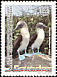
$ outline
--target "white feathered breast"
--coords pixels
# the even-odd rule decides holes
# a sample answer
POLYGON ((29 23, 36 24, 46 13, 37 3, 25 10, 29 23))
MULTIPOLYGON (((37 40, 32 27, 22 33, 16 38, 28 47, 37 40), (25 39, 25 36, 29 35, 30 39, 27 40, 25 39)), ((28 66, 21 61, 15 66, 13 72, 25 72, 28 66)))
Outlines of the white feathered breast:
POLYGON ((21 47, 20 45, 19 50, 24 50, 26 47, 27 49, 27 47, 29 43, 30 36, 29 32, 27 28, 22 28, 21 30, 21 34, 23 39, 21 43, 21 47))
POLYGON ((45 36, 44 30, 42 29, 38 29, 37 32, 38 35, 34 43, 33 42, 32 48, 39 48, 44 40, 45 36))

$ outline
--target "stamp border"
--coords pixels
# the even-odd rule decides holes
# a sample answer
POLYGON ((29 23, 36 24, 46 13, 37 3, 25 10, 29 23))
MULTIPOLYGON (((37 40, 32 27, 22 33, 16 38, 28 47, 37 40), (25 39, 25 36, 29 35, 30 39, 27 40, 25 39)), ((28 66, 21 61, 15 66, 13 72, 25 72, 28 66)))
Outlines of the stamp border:
MULTIPOLYGON (((5 33, 4 33, 5 27, 3 27, 3 23, 5 25, 5 22, 4 21, 5 19, 2 19, 2 18, 4 18, 4 15, 3 15, 5 11, 4 6, 6 5, 4 3, 6 3, 8 5, 10 4, 10 2, 12 2, 14 4, 14 2, 17 4, 17 2, 19 2, 20 3, 21 2, 21 4, 24 2, 26 4, 26 2, 30 2, 31 5, 31 1, 27 1, 25 2, 25 1, 3 1, 1 3, 2 4, 2 7, 1 7, 1 18, 2 20, 1 20, 1 32, 3 33, 1 35, 2 38, 1 38, 1 42, 3 43, 1 44, 1 51, 3 51, 3 49, 6 49, 4 47, 5 46, 5 41, 2 40, 2 39, 5 39, 5 33), (8 2, 9 2, 9 3, 8 2), (2 3, 3 3, 3 4, 2 3), (3 9, 2 9, 3 8, 3 9), (4 12, 3 11, 4 11, 4 12)), ((55 20, 57 19, 55 17, 56 16, 56 8, 54 8, 54 7, 56 7, 55 3, 56 4, 56 1, 51 1, 51 2, 48 1, 47 2, 45 1, 43 2, 43 1, 32 1, 32 3, 39 3, 42 2, 42 3, 46 2, 46 5, 48 3, 52 4, 52 7, 54 4, 53 11, 52 11, 54 15, 53 15, 52 22, 54 22, 52 25, 56 25, 55 20)), ((3 54, 4 52, 1 53, 1 55, 2 57, 1 57, 1 60, 3 63, 0 63, 2 64, 1 67, 2 68, 2 77, 3 75, 10 76, 11 75, 11 76, 15 76, 13 72, 11 72, 9 73, 9 72, 7 72, 5 73, 3 69, 4 69, 5 58, 3 59, 3 57, 5 57, 5 55, 3 54), (11 74, 11 73, 13 73, 11 74), (7 74, 7 75, 6 75, 7 74)), ((56 47, 56 44, 55 43, 56 43, 56 41, 55 42, 56 38, 55 37, 56 37, 54 34, 56 34, 56 31, 55 31, 56 30, 56 26, 54 26, 54 29, 52 28, 53 29, 53 34, 54 36, 52 41, 53 41, 54 45, 53 47, 54 47, 53 51, 55 49, 56 50, 55 46, 56 47)), ((28 74, 28 72, 26 72, 27 74, 24 75, 24 72, 20 72, 20 73, 19 72, 17 73, 16 71, 16 77, 18 73, 19 73, 19 75, 24 75, 25 77, 26 75, 28 76, 30 75, 33 76, 33 72, 31 72, 28 74), (23 73, 23 74, 22 73, 23 73)), ((39 76, 52 76, 55 75, 55 73, 51 75, 49 75, 47 74, 47 75, 44 74, 40 74, 40 75, 37 73, 34 74, 34 76, 37 76, 38 74, 39 76)), ((53 58, 52 59, 54 59, 55 62, 56 57, 55 56, 56 54, 54 54, 55 59, 53 58)), ((55 70, 55 66, 54 66, 54 70, 55 70)), ((56 63, 53 64, 56 65, 56 63)), ((53 55, 53 54, 52 54, 53 55)))
POLYGON ((56 3, 56 75, 57 73, 57 1, 56 3))

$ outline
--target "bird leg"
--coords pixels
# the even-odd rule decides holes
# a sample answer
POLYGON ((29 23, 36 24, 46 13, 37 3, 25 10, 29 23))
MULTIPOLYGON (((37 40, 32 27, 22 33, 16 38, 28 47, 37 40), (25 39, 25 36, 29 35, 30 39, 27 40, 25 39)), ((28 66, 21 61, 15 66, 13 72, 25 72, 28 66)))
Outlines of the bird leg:
POLYGON ((29 56, 28 57, 32 56, 32 54, 29 54, 26 52, 26 48, 25 51, 25 56, 29 56))
POLYGON ((39 54, 39 47, 37 53, 39 54))
POLYGON ((27 54, 26 49, 25 50, 25 54, 27 54))
POLYGON ((25 56, 24 55, 20 55, 20 52, 18 51, 19 60, 24 60, 25 58, 25 56))
POLYGON ((32 49, 33 54, 34 56, 34 49, 32 49))
POLYGON ((38 52, 37 53, 41 55, 46 55, 44 54, 39 52, 39 48, 38 47, 38 52))

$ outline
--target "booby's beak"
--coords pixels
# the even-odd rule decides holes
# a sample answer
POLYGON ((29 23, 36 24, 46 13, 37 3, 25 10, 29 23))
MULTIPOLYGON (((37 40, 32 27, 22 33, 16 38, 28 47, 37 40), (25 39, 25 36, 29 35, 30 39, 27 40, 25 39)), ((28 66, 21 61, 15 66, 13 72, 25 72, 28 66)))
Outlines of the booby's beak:
POLYGON ((49 27, 45 25, 43 25, 43 27, 48 29, 49 27))
POLYGON ((15 29, 13 30, 18 30, 22 28, 22 25, 17 25, 15 29))
POLYGON ((17 25, 13 31, 14 34, 16 31, 17 30, 19 30, 23 27, 19 25, 17 25))

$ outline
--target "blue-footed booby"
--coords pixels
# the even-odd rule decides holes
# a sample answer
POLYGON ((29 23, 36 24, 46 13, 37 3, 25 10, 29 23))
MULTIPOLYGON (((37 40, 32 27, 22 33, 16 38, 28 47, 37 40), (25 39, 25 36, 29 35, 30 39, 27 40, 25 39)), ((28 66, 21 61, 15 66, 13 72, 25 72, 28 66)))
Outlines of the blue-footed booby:
POLYGON ((31 56, 31 54, 27 54, 26 50, 29 43, 30 36, 27 24, 25 24, 27 23, 23 21, 19 21, 17 24, 17 25, 14 31, 15 31, 20 29, 20 33, 21 33, 16 40, 14 44, 14 46, 13 51, 14 49, 13 53, 15 53, 17 50, 18 54, 20 60, 24 60, 25 58, 25 56, 31 56), (22 51, 25 50, 25 54, 21 55, 20 56, 20 51, 22 51))
POLYGON ((46 28, 48 27, 44 25, 44 24, 40 22, 36 24, 36 30, 35 28, 36 32, 36 33, 32 35, 32 38, 31 36, 29 44, 27 48, 31 47, 31 48, 33 52, 33 54, 38 54, 45 55, 40 53, 39 54, 39 49, 44 40, 45 36, 45 33, 43 28, 46 27, 46 28), (37 50, 37 53, 34 53, 34 48, 37 48, 38 52, 37 50))

